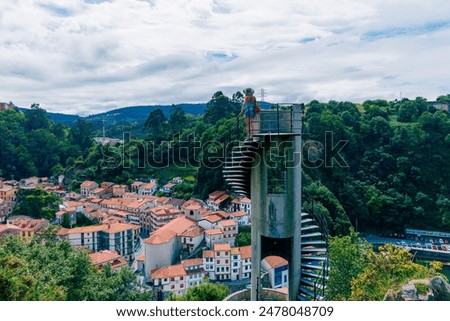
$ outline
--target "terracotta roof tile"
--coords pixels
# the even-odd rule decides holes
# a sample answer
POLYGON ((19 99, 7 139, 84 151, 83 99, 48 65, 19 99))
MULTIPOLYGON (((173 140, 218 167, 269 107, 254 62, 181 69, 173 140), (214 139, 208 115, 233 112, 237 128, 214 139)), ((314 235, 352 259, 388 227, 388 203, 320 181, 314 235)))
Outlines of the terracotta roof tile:
POLYGON ((183 232, 178 234, 179 236, 184 237, 196 237, 203 234, 204 230, 202 227, 198 226, 192 226, 187 229, 187 230, 183 232))
POLYGON ((181 264, 176 264, 178 265, 173 265, 160 268, 151 271, 151 275, 152 279, 158 279, 171 278, 185 276, 187 275, 184 266, 181 264))
POLYGON ((219 223, 224 227, 229 227, 236 226, 236 222, 235 221, 230 219, 231 220, 223 220, 219 223))
POLYGON ((121 258, 121 255, 114 251, 104 250, 103 251, 91 253, 89 256, 94 265, 98 265, 106 263, 121 258))
POLYGON ((230 251, 231 249, 231 248, 230 244, 226 243, 224 244, 214 244, 214 251, 230 251))
POLYGON ((214 251, 212 250, 203 250, 203 258, 214 258, 214 251))
POLYGON ((251 248, 250 244, 249 246, 244 246, 239 248, 239 250, 241 254, 241 258, 243 259, 247 259, 252 257, 251 248))
POLYGON ((184 267, 194 266, 201 265, 202 267, 203 263, 203 259, 201 258, 193 258, 195 259, 191 259, 183 260, 182 263, 184 267))
POLYGON ((216 235, 223 234, 223 231, 220 229, 207 229, 209 230, 205 230, 205 234, 210 235, 216 235))
POLYGON ((288 264, 288 261, 281 257, 277 256, 268 256, 263 259, 268 263, 268 265, 272 268, 274 268, 286 265, 288 264))
POLYGON ((182 215, 181 217, 174 219, 165 225, 158 229, 148 238, 144 242, 148 244, 160 244, 168 242, 178 234, 183 232, 192 226, 196 225, 196 222, 182 215))

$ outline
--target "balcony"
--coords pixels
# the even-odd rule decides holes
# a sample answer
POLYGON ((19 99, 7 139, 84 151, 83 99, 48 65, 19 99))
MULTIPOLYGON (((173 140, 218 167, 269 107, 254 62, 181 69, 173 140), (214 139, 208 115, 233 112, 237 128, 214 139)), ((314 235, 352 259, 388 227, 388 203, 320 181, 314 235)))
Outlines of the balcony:
POLYGON ((254 129, 250 131, 252 136, 281 135, 300 135, 302 132, 302 121, 304 109, 304 104, 276 104, 270 109, 264 109, 256 116, 255 120, 254 129))

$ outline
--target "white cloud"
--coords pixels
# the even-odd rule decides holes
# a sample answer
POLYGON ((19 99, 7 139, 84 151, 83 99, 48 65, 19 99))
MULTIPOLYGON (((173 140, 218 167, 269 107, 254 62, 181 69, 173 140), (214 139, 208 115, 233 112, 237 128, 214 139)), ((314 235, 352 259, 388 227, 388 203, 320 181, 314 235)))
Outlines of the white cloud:
POLYGON ((163 1, 159 0, 20 0, 0 2, 0 101, 12 101, 25 107, 36 101, 50 111, 90 114, 121 106, 158 103, 205 102, 219 89, 229 95, 245 87, 264 88, 268 91, 267 100, 277 102, 320 100, 332 99, 358 101, 375 98, 397 99, 400 93, 410 97, 423 96, 429 99, 448 93, 450 17, 450 4, 443 0, 422 1, 414 0, 376 0, 312 1, 286 0, 281 3, 272 1, 190 0, 163 1))

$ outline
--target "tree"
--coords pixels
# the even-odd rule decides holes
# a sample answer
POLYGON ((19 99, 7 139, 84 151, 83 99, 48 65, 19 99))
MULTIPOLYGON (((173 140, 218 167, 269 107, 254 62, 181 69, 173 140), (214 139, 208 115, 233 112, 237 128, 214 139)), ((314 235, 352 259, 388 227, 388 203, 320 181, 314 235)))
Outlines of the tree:
POLYGON ((222 91, 218 91, 212 96, 211 100, 207 103, 204 115, 203 114, 203 119, 206 123, 211 124, 215 124, 219 120, 223 118, 227 118, 233 115, 237 115, 240 109, 240 104, 237 97, 235 96, 236 102, 231 101, 228 97, 224 95, 222 91))
POLYGON ((37 188, 29 190, 21 189, 18 193, 18 203, 14 209, 14 213, 20 215, 26 215, 31 216, 35 218, 44 218, 50 220, 55 218, 55 214, 59 207, 58 206, 61 202, 59 198, 53 194, 44 190, 38 186, 37 188))
POLYGON ((118 271, 113 271, 109 265, 101 270, 94 266, 89 257, 87 251, 75 249, 66 241, 54 242, 51 232, 27 242, 17 237, 3 237, 0 241, 0 300, 40 300, 68 300, 73 301, 98 300, 113 301, 148 300, 154 298, 151 293, 140 290, 133 272, 127 267, 122 268, 118 271))
POLYGON ((50 120, 45 109, 40 108, 39 104, 35 103, 31 105, 30 109, 25 112, 26 121, 25 123, 26 129, 30 130, 41 129, 49 129, 50 127, 50 120))
POLYGON ((82 150, 87 152, 89 148, 93 145, 93 134, 92 123, 82 118, 78 118, 73 126, 70 131, 71 140, 74 145, 78 145, 82 150))
POLYGON ((150 113, 145 121, 144 125, 144 129, 149 132, 149 138, 154 141, 158 143, 167 135, 167 120, 162 110, 159 108, 150 113))
POLYGON ((251 228, 249 227, 244 226, 239 229, 239 232, 235 239, 235 245, 239 247, 244 246, 251 245, 251 228))
POLYGON ((178 133, 182 131, 187 126, 188 122, 186 115, 182 107, 173 105, 168 123, 173 133, 178 133))
POLYGON ((382 300, 389 289, 398 290, 402 285, 411 280, 432 277, 438 274, 435 265, 431 265, 430 268, 417 264, 412 261, 412 254, 401 248, 396 247, 391 244, 387 244, 379 248, 379 253, 369 252, 367 256, 367 265, 361 273, 351 281, 351 293, 350 300, 365 301, 378 300, 382 300))
POLYGON ((349 235, 338 237, 334 237, 330 238, 329 249, 330 271, 325 296, 327 300, 348 300, 351 295, 351 282, 364 270, 367 265, 366 258, 372 251, 369 243, 359 238, 358 234, 352 228, 349 235))
POLYGON ((197 286, 190 288, 186 291, 184 295, 177 296, 171 293, 167 299, 169 301, 222 301, 229 293, 229 289, 225 285, 219 284, 214 284, 207 282, 197 286))

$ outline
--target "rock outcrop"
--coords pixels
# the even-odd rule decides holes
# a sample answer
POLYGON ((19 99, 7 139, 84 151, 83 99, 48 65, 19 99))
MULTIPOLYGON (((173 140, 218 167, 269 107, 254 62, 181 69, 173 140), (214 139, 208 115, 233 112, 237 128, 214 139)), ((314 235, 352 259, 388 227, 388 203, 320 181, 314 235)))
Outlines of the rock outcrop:
POLYGON ((384 300, 387 301, 450 301, 450 284, 444 280, 441 276, 437 276, 431 279, 427 279, 413 280, 402 286, 400 290, 398 291, 389 290, 386 294, 384 300))

